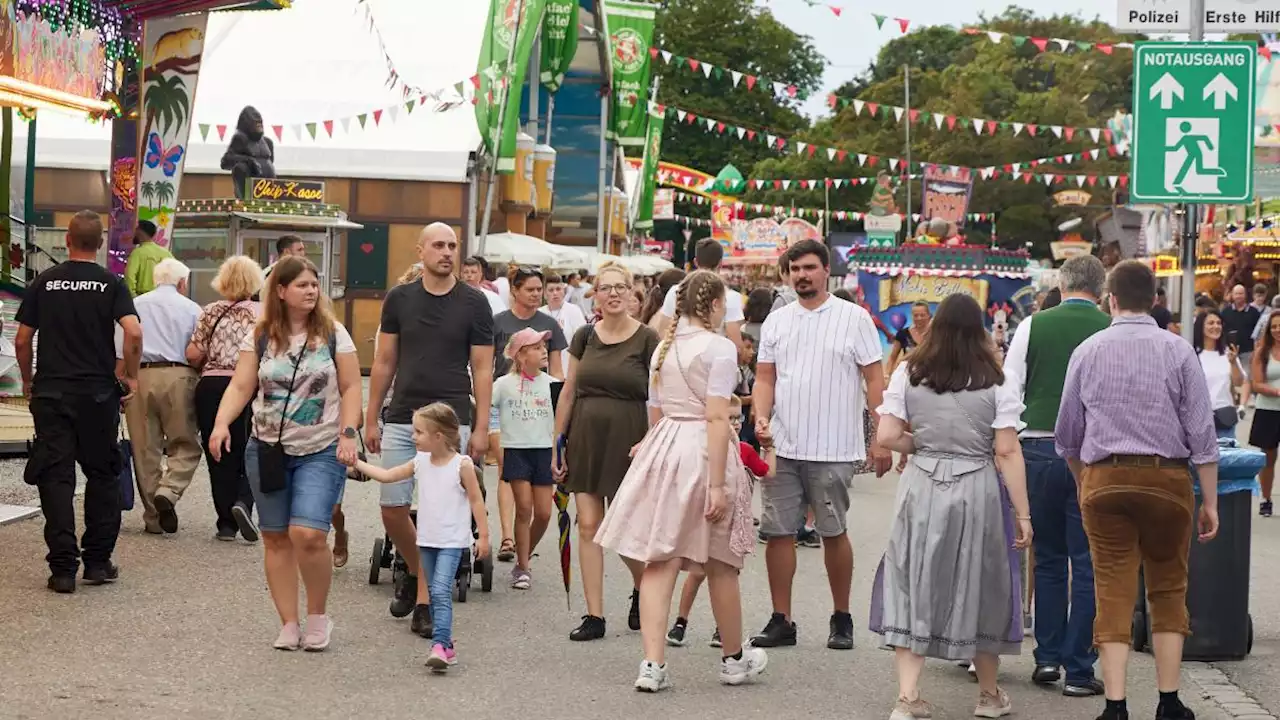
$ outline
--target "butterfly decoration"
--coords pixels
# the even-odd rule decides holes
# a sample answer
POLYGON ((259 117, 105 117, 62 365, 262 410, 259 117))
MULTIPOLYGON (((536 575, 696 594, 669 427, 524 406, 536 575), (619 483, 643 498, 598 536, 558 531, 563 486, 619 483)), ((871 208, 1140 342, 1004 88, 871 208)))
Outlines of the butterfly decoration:
POLYGON ((162 167, 163 172, 166 177, 174 177, 185 150, 180 144, 166 149, 162 145, 158 133, 152 132, 148 139, 147 149, 144 160, 145 165, 150 168, 162 167))

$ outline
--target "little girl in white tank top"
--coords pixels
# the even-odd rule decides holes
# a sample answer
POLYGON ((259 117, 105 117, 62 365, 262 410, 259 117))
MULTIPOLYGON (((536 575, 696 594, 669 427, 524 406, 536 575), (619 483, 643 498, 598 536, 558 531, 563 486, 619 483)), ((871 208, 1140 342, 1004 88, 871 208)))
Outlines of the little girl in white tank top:
POLYGON ((419 409, 413 416, 413 438, 417 452, 413 460, 396 467, 384 469, 358 460, 354 466, 367 476, 382 483, 393 483, 414 478, 418 489, 417 530, 423 577, 427 578, 430 595, 433 624, 432 649, 426 665, 436 672, 443 672, 456 663, 452 634, 452 603, 454 579, 464 551, 472 545, 471 519, 478 529, 474 557, 485 557, 489 552, 487 513, 472 458, 460 454, 460 421, 448 404, 436 403, 419 409))

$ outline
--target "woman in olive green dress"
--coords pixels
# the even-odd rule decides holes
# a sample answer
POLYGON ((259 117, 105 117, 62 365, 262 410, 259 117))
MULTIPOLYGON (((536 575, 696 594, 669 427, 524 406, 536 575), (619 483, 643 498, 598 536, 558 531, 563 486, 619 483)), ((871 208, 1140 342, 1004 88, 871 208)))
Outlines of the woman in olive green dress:
MULTIPOLYGON (((602 319, 577 331, 569 345, 569 366, 557 413, 555 469, 557 478, 574 495, 578 533, 578 553, 587 610, 581 625, 570 633, 570 640, 587 641, 605 637, 603 608, 604 552, 593 540, 605 513, 605 502, 613 497, 631 463, 631 448, 642 440, 648 429, 649 365, 659 343, 658 334, 627 314, 627 303, 633 283, 631 273, 621 266, 610 262, 598 269, 594 296, 602 319), (567 448, 562 454, 560 438, 567 435, 567 448)), ((632 590, 628 627, 639 631, 638 591, 632 590)), ((626 561, 637 588, 643 565, 626 561)))

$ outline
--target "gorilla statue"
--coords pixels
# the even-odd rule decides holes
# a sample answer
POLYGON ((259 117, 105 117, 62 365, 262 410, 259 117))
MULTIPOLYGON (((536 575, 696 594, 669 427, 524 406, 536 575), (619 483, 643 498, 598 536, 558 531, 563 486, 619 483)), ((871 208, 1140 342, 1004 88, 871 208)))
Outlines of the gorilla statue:
POLYGON ((246 182, 248 178, 273 178, 277 176, 274 167, 274 146, 270 138, 265 136, 262 115, 253 106, 245 106, 239 116, 236 130, 220 163, 222 169, 230 171, 233 175, 235 196, 239 199, 244 199, 246 192, 246 182))

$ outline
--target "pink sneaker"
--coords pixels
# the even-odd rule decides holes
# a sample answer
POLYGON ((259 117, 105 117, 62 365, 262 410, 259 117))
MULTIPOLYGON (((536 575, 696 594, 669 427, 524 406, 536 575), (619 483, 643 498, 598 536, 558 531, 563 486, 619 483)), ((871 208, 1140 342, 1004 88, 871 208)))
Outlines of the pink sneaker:
POLYGON ((278 636, 273 645, 274 649, 289 651, 294 651, 298 649, 301 641, 301 631, 297 622, 290 622, 282 627, 278 636))
POLYGON ((308 652, 322 652, 329 646, 333 628, 333 622, 325 615, 308 615, 306 621, 306 630, 302 640, 302 648, 308 652))
POLYGON ((432 648, 431 653, 425 665, 437 673, 444 672, 450 667, 456 664, 456 651, 452 648, 446 648, 440 643, 435 643, 432 648))

